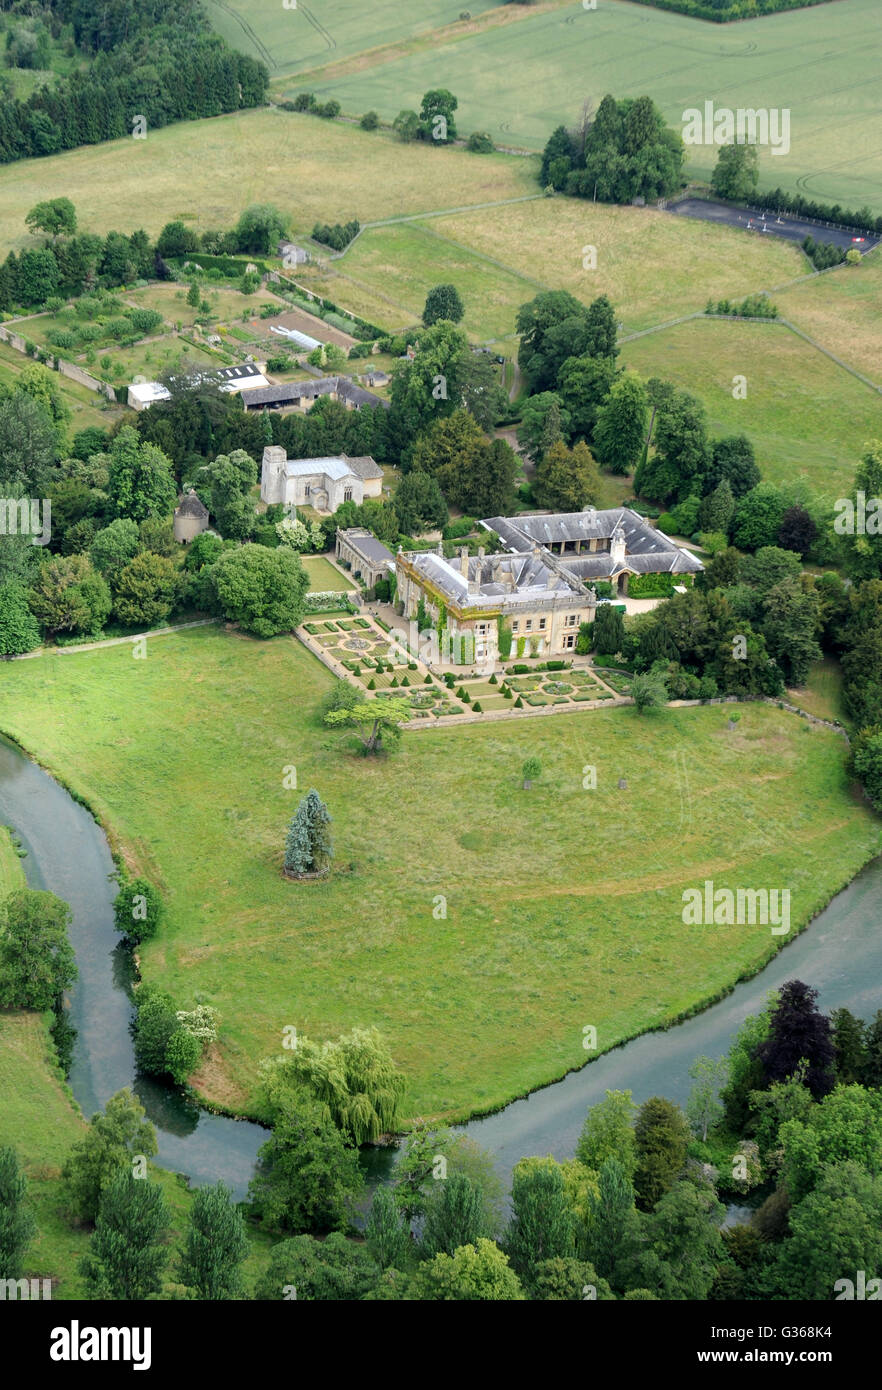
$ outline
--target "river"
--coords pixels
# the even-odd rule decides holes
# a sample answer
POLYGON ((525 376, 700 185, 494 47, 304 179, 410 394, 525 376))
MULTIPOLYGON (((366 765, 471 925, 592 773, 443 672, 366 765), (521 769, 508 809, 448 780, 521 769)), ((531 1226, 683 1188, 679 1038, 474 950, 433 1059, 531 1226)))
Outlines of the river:
MULTIPOLYGON (((244 1198, 266 1130, 253 1123, 210 1114, 188 1101, 183 1092, 136 1073, 130 1027, 133 1011, 129 995, 130 958, 120 944, 113 920, 114 865, 105 835, 88 811, 16 747, 0 738, 0 822, 13 826, 28 854, 22 863, 30 886, 50 890, 69 903, 73 912, 71 940, 81 974, 70 993, 71 1021, 78 1031, 69 1085, 87 1117, 123 1087, 132 1085, 156 1128, 161 1166, 189 1175, 194 1187, 223 1178, 238 1200, 244 1198)), ((796 976, 816 987, 824 1010, 845 1006, 867 1019, 882 1005, 882 858, 875 859, 757 976, 699 1015, 664 1032, 643 1035, 493 1115, 467 1123, 462 1130, 493 1154, 501 1177, 507 1184, 514 1164, 524 1155, 572 1156, 588 1106, 603 1098, 606 1089, 630 1090, 638 1103, 657 1093, 682 1103, 690 1091, 689 1066, 698 1055, 722 1056, 745 1017, 761 1008, 769 991, 796 976)), ((383 1178, 395 1163, 395 1149, 373 1149, 364 1152, 364 1165, 371 1180, 383 1178)))

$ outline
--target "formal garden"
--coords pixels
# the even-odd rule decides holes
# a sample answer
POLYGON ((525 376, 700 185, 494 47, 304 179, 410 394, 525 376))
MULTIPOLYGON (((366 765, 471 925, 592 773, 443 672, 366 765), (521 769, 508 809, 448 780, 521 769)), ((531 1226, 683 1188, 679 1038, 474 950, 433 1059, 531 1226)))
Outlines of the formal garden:
POLYGON ((303 623, 301 631, 327 655, 339 662, 346 674, 372 696, 408 698, 415 720, 500 712, 611 701, 630 693, 630 673, 622 671, 597 672, 556 659, 528 668, 521 663, 489 675, 471 675, 452 670, 428 670, 423 661, 416 661, 394 646, 383 621, 358 615, 342 610, 315 615, 303 623))

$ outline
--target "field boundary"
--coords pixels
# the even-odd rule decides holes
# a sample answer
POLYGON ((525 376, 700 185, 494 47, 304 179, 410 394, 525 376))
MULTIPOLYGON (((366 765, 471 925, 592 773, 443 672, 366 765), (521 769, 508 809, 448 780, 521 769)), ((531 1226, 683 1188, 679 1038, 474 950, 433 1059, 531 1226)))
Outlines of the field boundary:
POLYGON ((723 321, 746 323, 764 324, 783 327, 797 336, 877 394, 882 395, 882 385, 876 383, 843 360, 786 318, 753 317, 719 314, 710 314, 704 311, 697 311, 665 323, 620 337, 616 342, 623 344, 696 320, 723 321))

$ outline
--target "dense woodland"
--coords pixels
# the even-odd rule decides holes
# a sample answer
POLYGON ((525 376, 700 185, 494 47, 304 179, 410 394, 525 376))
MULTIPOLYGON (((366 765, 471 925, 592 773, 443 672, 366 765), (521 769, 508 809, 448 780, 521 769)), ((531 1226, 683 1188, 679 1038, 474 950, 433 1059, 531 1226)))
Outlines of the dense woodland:
POLYGON ((84 61, 69 76, 39 88, 23 100, 6 95, 0 105, 0 164, 159 129, 176 121, 199 119, 264 104, 269 72, 263 64, 232 49, 213 31, 199 0, 57 0, 34 17, 32 7, 15 0, 3 7, 33 31, 34 22, 53 37, 70 25, 76 50, 84 61))

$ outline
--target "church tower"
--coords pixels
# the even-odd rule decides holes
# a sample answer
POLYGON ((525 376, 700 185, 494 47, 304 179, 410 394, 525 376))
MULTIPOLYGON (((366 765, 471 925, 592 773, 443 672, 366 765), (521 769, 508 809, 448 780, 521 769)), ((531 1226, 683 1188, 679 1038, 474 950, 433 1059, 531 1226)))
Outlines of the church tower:
POLYGON ((261 476, 261 499, 268 504, 285 503, 285 471, 287 459, 285 447, 281 446, 267 445, 263 452, 261 476))

